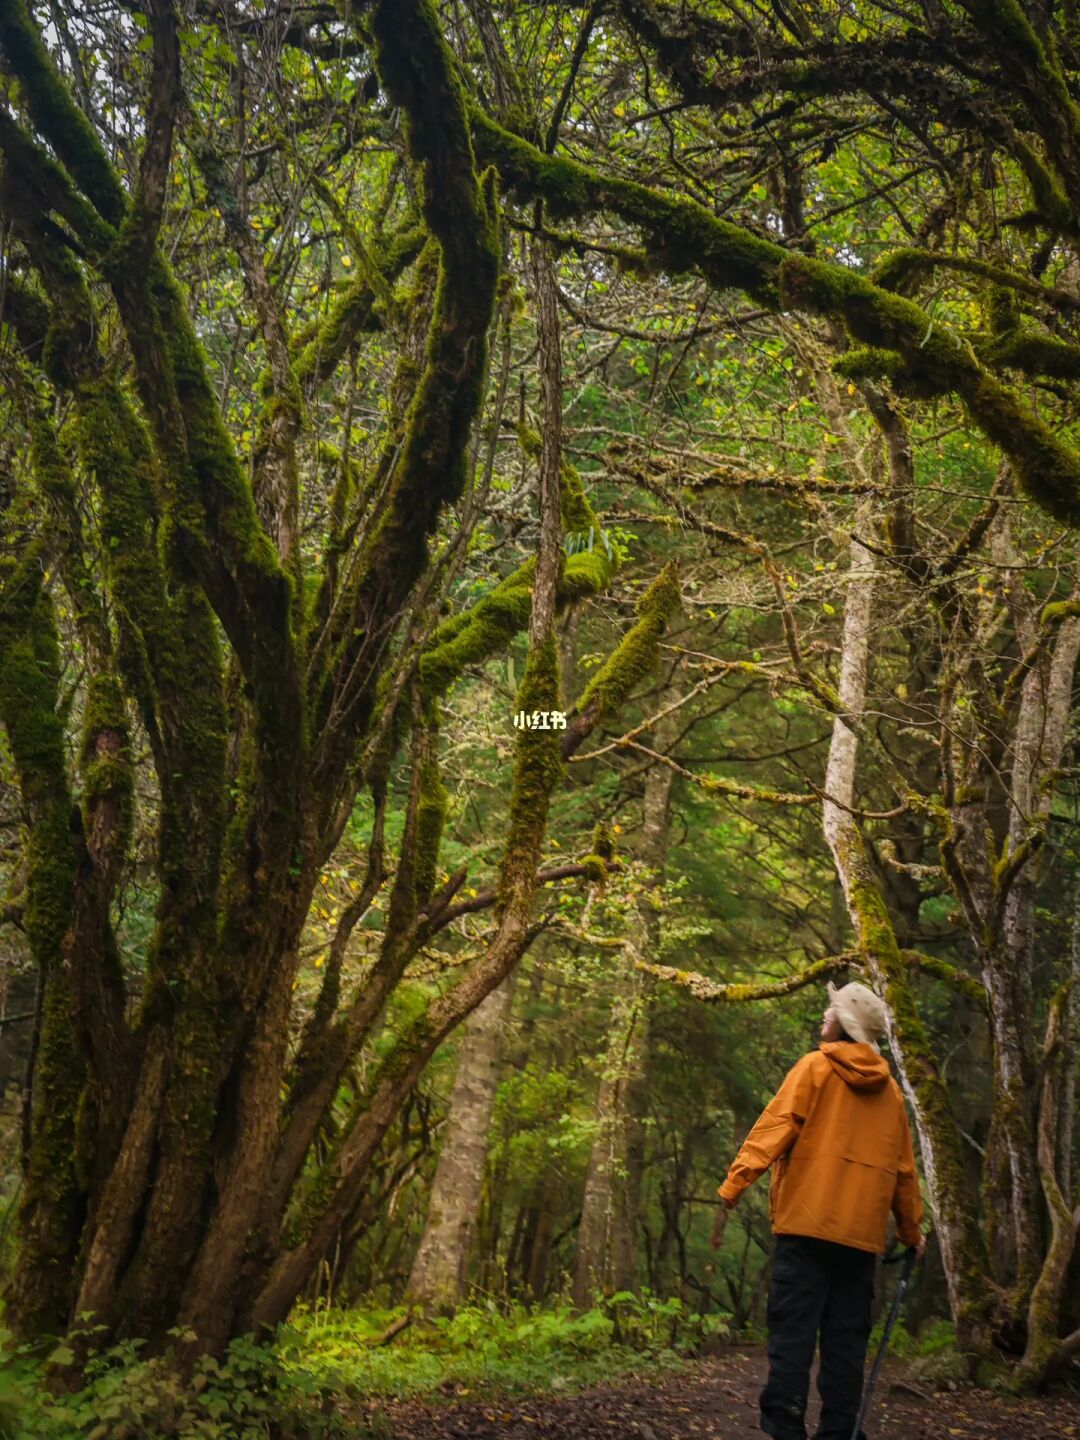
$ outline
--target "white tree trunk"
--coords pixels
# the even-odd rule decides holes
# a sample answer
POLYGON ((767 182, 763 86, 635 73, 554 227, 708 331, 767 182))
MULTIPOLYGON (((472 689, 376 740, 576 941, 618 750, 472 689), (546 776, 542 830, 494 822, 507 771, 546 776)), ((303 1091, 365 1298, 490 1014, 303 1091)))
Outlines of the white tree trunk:
POLYGON ((953 1311, 966 1343, 986 1345, 986 1333, 979 1314, 980 1278, 975 1272, 980 1241, 964 1193, 960 1145, 945 1089, 929 1054, 929 1047, 911 995, 888 913, 873 876, 862 835, 849 807, 854 805, 858 743, 857 726, 865 707, 875 578, 874 555, 853 541, 845 605, 838 693, 841 713, 835 717, 826 769, 823 826, 873 986, 886 1000, 887 1036, 902 1086, 914 1116, 953 1311))
POLYGON ((406 1296, 428 1309, 451 1309, 463 1296, 481 1200, 490 1125, 498 1085, 500 1062, 511 1011, 516 975, 515 971, 482 1001, 465 1026, 445 1130, 431 1191, 425 1228, 413 1262, 406 1296))

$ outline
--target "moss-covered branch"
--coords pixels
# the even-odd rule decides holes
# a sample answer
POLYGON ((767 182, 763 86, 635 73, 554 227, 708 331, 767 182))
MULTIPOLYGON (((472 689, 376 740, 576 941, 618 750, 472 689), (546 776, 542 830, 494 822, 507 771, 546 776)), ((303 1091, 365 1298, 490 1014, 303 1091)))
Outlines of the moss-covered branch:
POLYGON ((1063 216, 1057 206, 1043 217, 1050 224, 1064 225, 1075 233, 1080 221, 1080 110, 1052 51, 1047 48, 1018 0, 960 0, 996 58, 1001 74, 1027 109, 1055 170, 1056 190, 1069 200, 1063 216))
POLYGON ((1068 1270, 1080 1228, 1080 1190, 1071 1195, 1062 1184, 1058 1169, 1059 1092, 1066 1055, 1067 1006, 1078 977, 1074 974, 1057 990, 1050 1002, 1043 1048, 1043 1060, 1039 1099, 1036 1114, 1036 1145, 1039 1174, 1050 1223, 1050 1240, 1028 1303, 1026 1349, 1013 1383, 1016 1390, 1031 1389, 1040 1385, 1080 1347, 1080 1330, 1065 1338, 1059 1337, 1059 1323, 1068 1270))
POLYGON ((105 153, 89 119, 74 102, 48 55, 26 0, 4 0, 0 7, 0 46, 10 66, 22 83, 22 96, 34 122, 72 178, 109 225, 118 226, 126 213, 127 201, 124 189, 105 153))
POLYGON ((635 968, 659 979, 688 990, 696 999, 708 1004, 734 1004, 780 997, 827 979, 839 972, 861 967, 860 952, 852 951, 818 960, 801 970, 779 980, 759 982, 719 982, 695 972, 641 960, 635 961, 635 968))
POLYGON ((681 605, 677 565, 671 561, 644 593, 638 603, 638 619, 592 678, 573 706, 562 746, 563 758, 569 758, 600 721, 614 715, 644 677, 648 674, 655 659, 658 643, 668 621, 681 605))
POLYGON ((542 196, 551 210, 562 215, 613 212, 640 231, 652 263, 659 269, 699 273, 721 289, 740 288, 771 309, 789 308, 823 314, 844 322, 853 340, 878 354, 900 356, 894 381, 922 395, 958 393, 976 424, 1010 457, 1027 492, 1055 517, 1074 524, 1080 517, 1080 459, 1029 408, 987 371, 964 340, 933 321, 916 303, 885 290, 846 266, 789 254, 775 243, 718 218, 690 199, 666 195, 563 157, 548 156, 474 108, 473 125, 479 154, 497 166, 505 184, 522 196, 542 196))
POLYGON ((14 163, 28 194, 45 195, 71 215, 92 259, 115 295, 133 357, 140 398, 157 440, 173 535, 174 553, 204 586, 251 684, 256 715, 272 753, 279 792, 295 768, 285 753, 302 742, 302 714, 292 629, 292 594, 274 549, 255 512, 251 490, 224 425, 183 295, 163 258, 144 247, 145 218, 133 208, 103 146, 63 82, 23 0, 8 0, 0 9, 0 45, 20 82, 20 92, 32 121, 58 157, 60 167, 13 123, 0 127, 0 142, 14 163), (94 203, 97 219, 78 208, 77 186, 94 203))
POLYGON ((355 586, 341 612, 348 617, 334 667, 344 684, 324 686, 314 706, 316 728, 324 730, 316 768, 321 781, 351 756, 357 735, 367 728, 374 700, 373 668, 361 663, 363 653, 379 653, 427 559, 429 542, 444 506, 459 499, 465 489, 469 435, 481 408, 486 371, 487 333, 494 305, 499 266, 498 227, 493 173, 478 175, 466 114, 465 97, 431 0, 410 0, 406 3, 376 5, 370 21, 380 75, 389 96, 406 114, 410 156, 421 169, 424 225, 439 247, 439 268, 422 369, 405 418, 404 433, 395 454, 388 502, 379 523, 369 527, 355 586), (326 731, 331 703, 337 711, 335 726, 326 731))
POLYGON ((781 267, 781 285, 785 300, 790 306, 842 319, 853 339, 868 347, 883 347, 902 356, 903 364, 892 376, 894 386, 924 395, 954 392, 960 397, 974 422, 1011 459, 1015 474, 1028 494, 1056 518, 1071 524, 1080 519, 1080 458, 982 365, 968 342, 938 326, 914 302, 880 289, 852 271, 815 260, 791 257, 781 267))
POLYGON ((692 784, 707 792, 758 803, 774 804, 801 807, 820 803, 820 797, 815 793, 784 792, 738 782, 727 777, 701 774, 688 770, 670 756, 656 751, 633 740, 627 740, 624 747, 646 757, 654 763, 665 765, 692 784))
MULTIPOLYGON (((427 699, 445 695, 466 668, 501 652, 513 637, 524 629, 529 619, 536 562, 532 557, 471 607, 440 624, 419 662, 422 691, 427 699)), ((560 606, 604 592, 617 570, 616 555, 599 543, 593 549, 576 552, 565 560, 558 582, 557 601, 560 606)), ((587 499, 580 476, 574 467, 563 463, 560 475, 560 504, 563 529, 569 533, 600 533, 601 526, 587 499)))
POLYGON ((989 1003, 986 988, 976 977, 940 958, 915 950, 905 948, 900 952, 902 958, 916 974, 924 973, 942 982, 955 992, 972 1001, 984 1010, 989 1003))
POLYGON ((32 454, 35 477, 47 501, 59 543, 59 564, 81 638, 87 670, 79 752, 81 806, 71 817, 72 838, 78 863, 74 886, 72 922, 65 944, 65 961, 73 1000, 76 1038, 88 1070, 87 1085, 80 1102, 77 1147, 81 1183, 93 1194, 96 1181, 106 1174, 118 1150, 131 1091, 133 1050, 126 1015, 126 990, 110 913, 117 882, 127 855, 132 826, 134 786, 128 709, 102 597, 92 584, 85 556, 83 530, 71 470, 61 455, 49 416, 39 410, 32 420, 32 454))
POLYGON ((1073 315, 1080 310, 1080 298, 1067 290, 1043 285, 1029 276, 980 259, 910 247, 898 247, 873 269, 870 279, 887 290, 902 290, 922 274, 940 270, 950 271, 986 281, 997 288, 1004 288, 1043 303, 1049 308, 1073 315))
POLYGON ((427 240, 427 231, 410 219, 371 258, 373 274, 359 274, 331 299, 324 315, 303 328, 291 341, 294 374, 305 393, 309 394, 332 375, 347 352, 361 334, 383 328, 383 296, 395 279, 416 259, 427 240))
POLYGON ((281 311, 262 252, 239 201, 223 159, 204 130, 189 122, 194 151, 209 193, 222 215, 224 226, 239 259, 246 287, 259 321, 267 360, 264 403, 259 411, 253 458, 253 493, 263 524, 274 539, 283 564, 299 584, 298 529, 299 481, 296 449, 303 416, 302 396, 281 311))

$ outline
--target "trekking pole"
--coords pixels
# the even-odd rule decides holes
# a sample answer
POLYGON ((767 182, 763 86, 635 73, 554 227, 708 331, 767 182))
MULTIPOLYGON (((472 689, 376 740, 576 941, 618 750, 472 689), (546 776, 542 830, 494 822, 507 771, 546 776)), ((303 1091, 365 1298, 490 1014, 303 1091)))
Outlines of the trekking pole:
POLYGON ((904 1253, 886 1257, 883 1263, 890 1264, 902 1259, 902 1270, 893 1301, 884 1327, 880 1344, 874 1361, 869 1379, 864 1389, 862 1400, 852 1433, 851 1440, 859 1440, 863 1422, 866 1417, 891 1333, 897 1319, 913 1270, 917 1255, 915 1248, 909 1248, 904 1253))

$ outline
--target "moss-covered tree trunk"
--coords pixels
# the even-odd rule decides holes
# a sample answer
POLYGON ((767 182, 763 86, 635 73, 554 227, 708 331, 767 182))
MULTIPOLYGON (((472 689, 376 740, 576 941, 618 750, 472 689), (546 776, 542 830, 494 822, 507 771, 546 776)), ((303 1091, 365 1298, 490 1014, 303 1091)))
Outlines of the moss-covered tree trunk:
POLYGON ((63 573, 83 637, 89 705, 82 762, 80 830, 73 827, 49 606, 31 555, 11 597, 29 598, 5 642, 4 724, 18 761, 31 838, 29 929, 40 969, 43 1003, 18 1267, 8 1311, 22 1331, 61 1330, 79 1311, 160 1341, 177 1322, 194 1328, 200 1344, 217 1347, 229 1336, 256 1256, 251 1251, 279 1141, 279 1114, 298 941, 334 824, 326 810, 337 803, 373 719, 378 663, 427 564, 427 544, 445 503, 461 495, 472 425, 480 405, 499 257, 491 195, 475 169, 459 86, 431 5, 373 7, 379 72, 409 120, 409 145, 426 181, 426 217, 441 271, 410 407, 390 445, 396 462, 380 523, 369 532, 325 622, 348 626, 301 661, 305 637, 295 589, 295 389, 269 289, 249 272, 271 341, 275 393, 267 402, 253 488, 232 449, 184 298, 155 247, 178 92, 176 17, 168 6, 155 13, 152 38, 160 88, 149 123, 145 163, 129 193, 57 73, 26 5, 17 0, 0 10, 0 45, 21 77, 24 120, 54 152, 14 126, 4 133, 20 159, 5 174, 5 196, 45 295, 20 301, 18 334, 28 368, 44 359, 44 381, 72 400, 74 455, 92 490, 105 560, 101 600, 82 562, 70 464, 41 419, 37 446, 40 489, 61 526, 63 573), (140 1005, 127 1015, 107 918, 111 887, 124 849, 126 712, 117 690, 117 666, 148 737, 161 798, 157 856, 161 890, 140 1005), (134 386, 120 385, 82 269, 45 215, 52 202, 69 212, 82 263, 109 287, 126 345, 134 386), (237 729, 227 748, 223 636, 232 656, 237 729), (107 607, 120 644, 114 657, 107 607))
POLYGON ((1069 1188, 1059 1167, 1058 1146, 1059 1098, 1063 1066, 1065 1014, 1078 978, 1073 973, 1051 1002, 1043 1051, 1043 1073, 1037 1111, 1037 1155, 1040 1180, 1049 1215, 1050 1239, 1031 1290, 1026 1312, 1027 1333, 1024 1353, 1014 1381, 1017 1389, 1040 1386, 1056 1368, 1063 1366, 1080 1348, 1080 1328, 1067 1336, 1061 1336, 1061 1315, 1066 1279, 1080 1230, 1080 1187, 1069 1188))
POLYGON ((30 1138, 20 1215, 20 1263, 8 1298, 9 1314, 24 1331, 62 1329, 68 1314, 85 1204, 76 1169, 76 1110, 86 1075, 75 1037, 75 1001, 63 954, 72 919, 76 863, 70 830, 71 802, 66 773, 62 725, 58 714, 60 662, 55 616, 44 586, 40 555, 29 546, 0 570, 0 709, 19 780, 28 845, 26 932, 41 995, 36 1034, 30 1138))

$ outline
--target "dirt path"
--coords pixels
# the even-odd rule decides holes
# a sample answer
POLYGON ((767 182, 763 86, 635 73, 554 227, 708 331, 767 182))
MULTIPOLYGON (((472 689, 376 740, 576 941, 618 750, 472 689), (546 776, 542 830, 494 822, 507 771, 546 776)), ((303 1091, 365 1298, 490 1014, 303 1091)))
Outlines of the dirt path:
MULTIPOLYGON (((450 1396, 444 1402, 392 1401, 372 1406, 366 1416, 400 1440, 522 1440, 548 1436, 552 1440, 690 1440, 762 1440, 757 1424, 757 1396, 763 1378, 761 1351, 731 1351, 696 1361, 682 1374, 645 1382, 625 1379, 565 1396, 478 1402, 450 1396)), ((901 1371, 884 1374, 865 1430, 870 1440, 1080 1440, 1080 1394, 1067 1393, 1044 1399, 1019 1401, 981 1391, 964 1390, 923 1397, 904 1387, 901 1371)), ((816 1417, 816 1393, 811 1401, 810 1434, 816 1417)))

